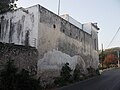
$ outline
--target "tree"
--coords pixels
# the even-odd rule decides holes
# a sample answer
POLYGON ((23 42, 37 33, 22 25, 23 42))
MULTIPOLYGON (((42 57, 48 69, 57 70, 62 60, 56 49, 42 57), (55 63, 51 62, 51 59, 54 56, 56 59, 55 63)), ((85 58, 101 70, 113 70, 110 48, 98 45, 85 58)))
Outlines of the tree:
POLYGON ((81 74, 80 70, 78 63, 75 68, 73 73, 73 77, 74 81, 79 81, 80 80, 80 76, 82 73, 81 74))
POLYGON ((109 54, 105 57, 104 64, 108 67, 110 66, 108 65, 115 64, 113 65, 117 64, 117 60, 118 60, 117 56, 113 54, 109 54))
POLYGON ((54 82, 56 84, 59 86, 64 86, 71 82, 71 75, 72 77, 71 72, 72 71, 70 67, 69 68, 69 63, 65 63, 61 70, 60 75, 60 77, 56 78, 54 82))
POLYGON ((71 69, 69 66, 69 63, 67 63, 62 67, 60 75, 65 81, 69 81, 71 76, 72 76, 71 73, 72 70, 71 69))
POLYGON ((7 12, 8 11, 15 10, 13 9, 17 7, 15 3, 15 1, 19 1, 17 0, 0 0, 0 14, 3 13, 7 12))

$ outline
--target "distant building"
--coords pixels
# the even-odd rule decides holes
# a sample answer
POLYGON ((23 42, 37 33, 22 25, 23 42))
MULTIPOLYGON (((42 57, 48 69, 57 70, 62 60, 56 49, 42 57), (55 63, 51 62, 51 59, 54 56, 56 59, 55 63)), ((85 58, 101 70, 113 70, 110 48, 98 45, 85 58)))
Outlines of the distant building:
POLYGON ((77 64, 80 65, 81 69, 82 72, 86 72, 86 68, 92 67, 96 69, 98 68, 98 63, 99 63, 97 51, 98 49, 98 32, 99 28, 98 28, 96 23, 90 23, 82 24, 75 20, 71 17, 69 15, 65 15, 59 16, 39 5, 36 5, 25 9, 24 8, 20 8, 14 11, 5 13, 0 15, 0 42, 10 43, 14 43, 15 44, 36 47, 39 53, 38 56, 38 76, 40 76, 44 78, 49 77, 55 76, 59 75, 59 72, 63 64, 67 62, 69 63, 71 68, 74 69, 77 64))

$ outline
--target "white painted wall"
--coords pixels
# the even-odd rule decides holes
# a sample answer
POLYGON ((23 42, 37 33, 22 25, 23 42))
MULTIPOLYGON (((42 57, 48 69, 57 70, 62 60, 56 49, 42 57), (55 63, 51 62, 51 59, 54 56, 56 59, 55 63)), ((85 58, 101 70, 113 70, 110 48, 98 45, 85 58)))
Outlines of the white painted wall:
POLYGON ((91 23, 87 23, 83 24, 83 31, 88 32, 86 33, 91 34, 92 28, 91 23))
POLYGON ((97 29, 92 26, 91 23, 90 21, 90 23, 86 23, 82 24, 76 20, 72 18, 72 17, 67 14, 62 15, 59 17, 61 17, 72 24, 84 31, 91 35, 92 30, 96 31, 97 33, 97 29))
MULTIPOLYGON (((6 28, 6 24, 4 25, 4 29, 2 29, 3 37, 4 38, 0 39, 1 42, 10 43, 18 44, 20 45, 24 45, 25 37, 25 33, 26 35, 27 29, 30 33, 29 38, 29 45, 35 47, 36 47, 37 43, 38 31, 38 9, 37 5, 26 9, 20 8, 13 12, 8 12, 2 15, 0 15, 0 17, 4 16, 3 23, 5 19, 6 20, 8 20, 9 21, 7 30, 6 28), (12 42, 9 42, 10 28, 10 19, 12 23, 13 23, 14 27, 12 38, 12 42), (20 33, 19 39, 18 36, 18 27, 21 27, 22 29, 20 33), (22 25, 21 26, 19 25, 18 24, 18 23, 22 25), (24 23, 23 21, 24 18, 24 23)), ((3 21, 1 20, 0 20, 1 22, 3 21)))

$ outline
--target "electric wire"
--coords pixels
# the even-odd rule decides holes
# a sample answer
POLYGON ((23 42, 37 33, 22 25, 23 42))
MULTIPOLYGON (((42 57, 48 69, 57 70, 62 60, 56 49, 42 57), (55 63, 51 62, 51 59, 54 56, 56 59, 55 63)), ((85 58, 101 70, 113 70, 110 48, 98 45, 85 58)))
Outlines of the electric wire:
POLYGON ((115 38, 118 33, 120 29, 120 26, 117 31, 109 44, 108 43, 107 49, 109 47, 115 38))

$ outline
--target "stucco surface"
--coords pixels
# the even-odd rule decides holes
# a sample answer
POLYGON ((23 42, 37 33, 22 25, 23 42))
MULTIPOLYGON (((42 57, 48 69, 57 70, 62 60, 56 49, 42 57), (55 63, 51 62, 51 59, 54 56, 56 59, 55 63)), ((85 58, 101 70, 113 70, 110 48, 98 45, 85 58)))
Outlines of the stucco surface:
MULTIPOLYGON (((18 45, 31 46, 36 48, 38 52, 37 61, 37 67, 38 77, 48 78, 49 77, 55 76, 59 76, 59 73, 62 66, 67 62, 69 63, 71 68, 74 70, 76 65, 78 64, 81 68, 80 68, 82 72, 87 73, 86 69, 90 67, 90 66, 96 69, 98 68, 99 58, 97 53, 98 47, 98 30, 90 23, 83 24, 82 23, 83 27, 79 28, 74 25, 66 20, 57 15, 43 7, 39 5, 36 5, 25 9, 21 8, 20 8, 13 12, 8 12, 4 14, 0 15, 0 42, 9 43, 13 43, 18 45)), ((27 64, 25 64, 26 66, 27 68, 27 64)))

